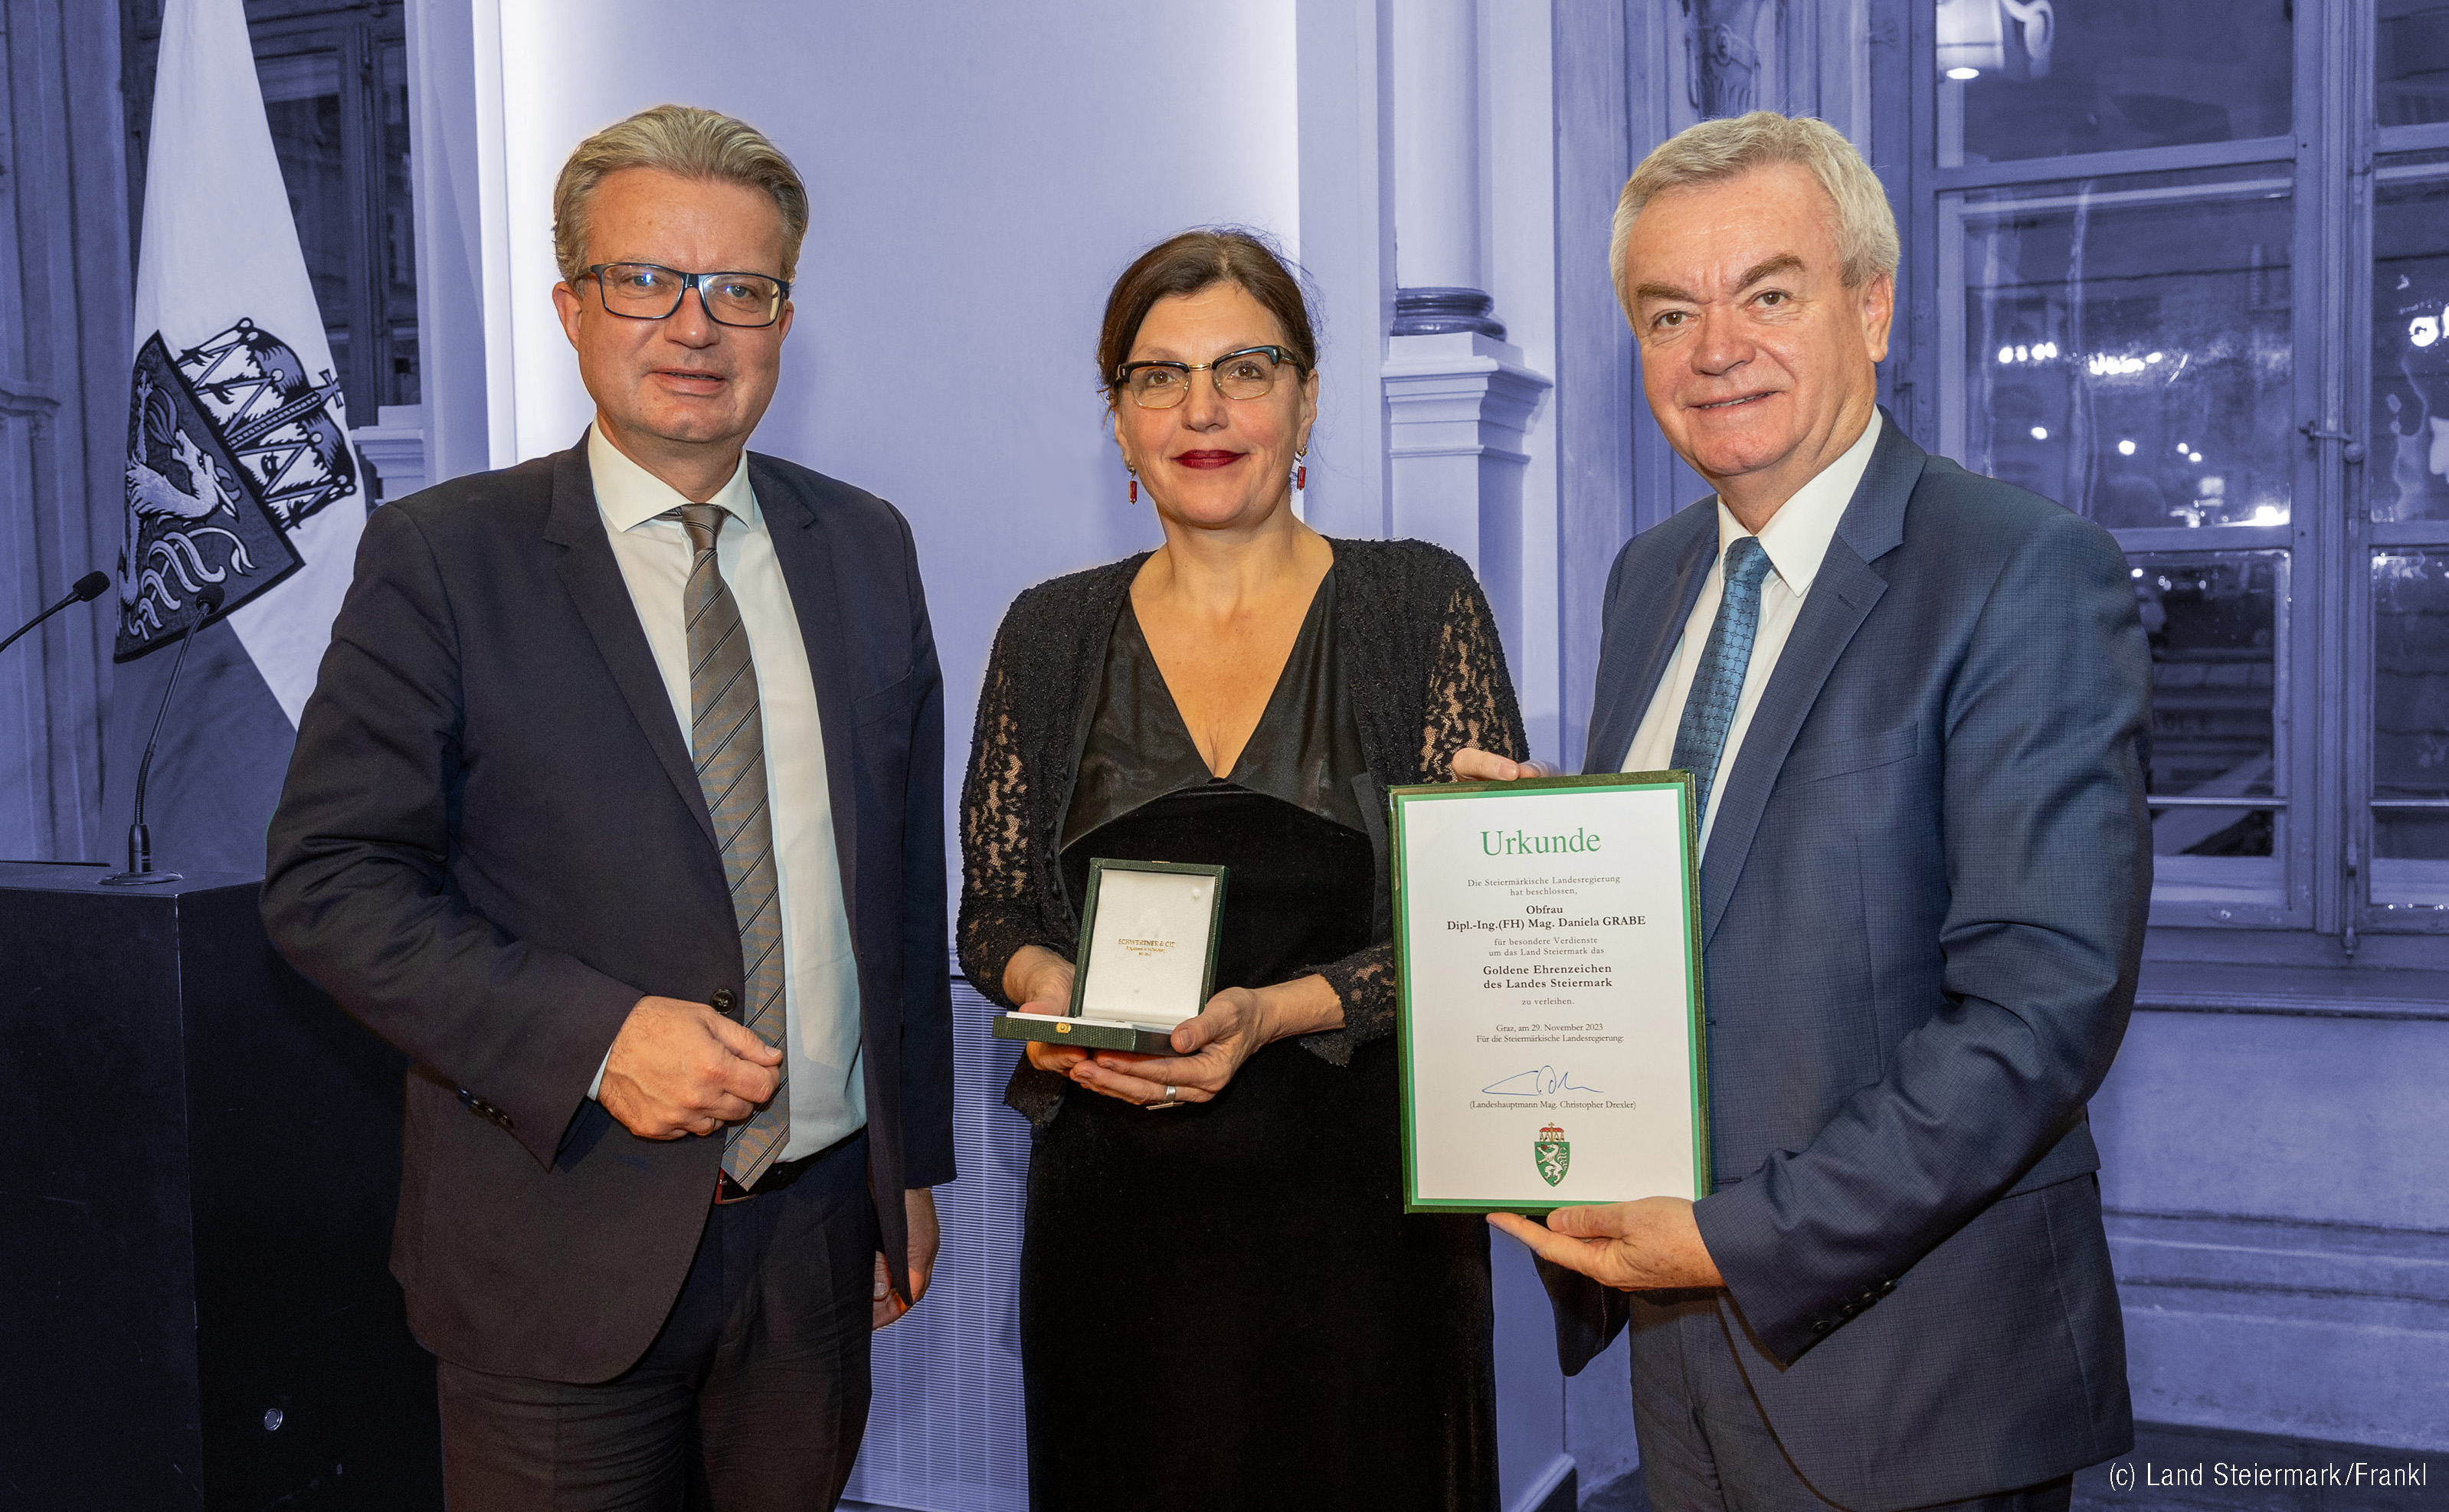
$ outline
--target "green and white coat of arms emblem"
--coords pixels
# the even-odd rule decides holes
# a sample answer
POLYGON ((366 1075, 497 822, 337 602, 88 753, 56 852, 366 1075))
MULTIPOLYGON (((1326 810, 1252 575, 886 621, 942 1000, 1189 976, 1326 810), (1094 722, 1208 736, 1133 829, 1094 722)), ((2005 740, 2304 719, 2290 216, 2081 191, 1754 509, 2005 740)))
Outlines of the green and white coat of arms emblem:
POLYGON ((1542 1127, 1533 1147, 1534 1162, 1541 1177, 1552 1187, 1558 1185, 1564 1178, 1570 1166, 1570 1146, 1560 1126, 1552 1124, 1542 1127))

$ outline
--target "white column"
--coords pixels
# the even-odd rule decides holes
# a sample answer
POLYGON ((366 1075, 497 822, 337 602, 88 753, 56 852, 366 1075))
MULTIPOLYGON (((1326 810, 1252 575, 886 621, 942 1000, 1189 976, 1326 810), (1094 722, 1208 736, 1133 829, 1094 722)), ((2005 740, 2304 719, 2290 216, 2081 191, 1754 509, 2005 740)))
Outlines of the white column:
MULTIPOLYGON (((405 10, 411 108, 421 411, 426 449, 415 469, 426 484, 493 468, 487 340, 487 267, 481 231, 478 54, 472 0, 410 0, 405 10)), ((382 462, 387 501, 406 496, 382 462)))
POLYGON ((361 458, 373 468, 381 485, 380 503, 395 503, 440 480, 433 476, 427 406, 380 406, 376 424, 351 430, 350 438, 361 458))
POLYGON ((1521 634, 1524 437, 1550 379, 1530 370, 1493 312, 1481 229, 1487 194, 1481 157, 1480 14, 1476 0, 1405 0, 1394 9, 1390 53, 1398 288, 1382 378, 1388 416, 1392 533, 1439 542, 1462 554, 1476 570, 1510 643, 1521 634))
POLYGON ((1515 347, 1473 331, 1393 337, 1382 374, 1389 415, 1394 534, 1439 542, 1462 554, 1478 573, 1510 642, 1518 640, 1525 436, 1551 379, 1525 367, 1515 347))
POLYGON ((1416 335, 1473 331, 1501 340, 1506 331, 1491 315, 1481 235, 1483 195, 1477 0, 1407 0, 1394 11, 1392 34, 1398 283, 1394 335, 1416 335))

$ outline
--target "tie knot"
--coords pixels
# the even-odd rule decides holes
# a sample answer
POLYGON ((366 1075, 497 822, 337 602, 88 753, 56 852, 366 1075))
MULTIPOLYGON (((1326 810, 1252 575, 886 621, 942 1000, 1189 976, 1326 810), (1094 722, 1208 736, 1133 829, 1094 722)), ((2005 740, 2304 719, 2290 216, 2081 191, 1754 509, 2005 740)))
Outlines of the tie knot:
POLYGON ((683 524, 695 552, 702 553, 713 550, 721 528, 726 517, 726 512, 722 506, 708 503, 686 503, 670 512, 677 515, 683 524))
POLYGON ((1757 538, 1749 535, 1739 538, 1729 545, 1725 555, 1724 575, 1727 593, 1756 593, 1771 567, 1770 561, 1757 538))

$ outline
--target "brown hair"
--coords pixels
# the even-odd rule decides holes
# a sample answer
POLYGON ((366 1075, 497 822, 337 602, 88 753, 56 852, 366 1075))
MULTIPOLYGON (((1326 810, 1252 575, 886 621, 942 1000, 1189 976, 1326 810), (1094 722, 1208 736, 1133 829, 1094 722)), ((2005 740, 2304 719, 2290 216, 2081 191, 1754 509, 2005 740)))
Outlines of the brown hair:
POLYGON ((668 104, 648 108, 593 134, 576 146, 559 173, 553 198, 555 256, 564 281, 575 286, 587 262, 588 215, 593 194, 606 176, 633 167, 654 168, 697 181, 733 184, 763 192, 772 199, 782 218, 784 233, 781 278, 791 281, 810 218, 805 187, 790 160, 762 132, 736 118, 703 108, 668 104))
POLYGON ((1264 236, 1245 228, 1225 226, 1184 231, 1157 244, 1140 256, 1116 280, 1107 304, 1096 354, 1100 385, 1110 406, 1117 400, 1116 372, 1128 357, 1147 313, 1161 298, 1193 295, 1222 283, 1235 283, 1271 313, 1282 332, 1282 343, 1305 374, 1316 370, 1316 340, 1308 302, 1298 275, 1264 236))

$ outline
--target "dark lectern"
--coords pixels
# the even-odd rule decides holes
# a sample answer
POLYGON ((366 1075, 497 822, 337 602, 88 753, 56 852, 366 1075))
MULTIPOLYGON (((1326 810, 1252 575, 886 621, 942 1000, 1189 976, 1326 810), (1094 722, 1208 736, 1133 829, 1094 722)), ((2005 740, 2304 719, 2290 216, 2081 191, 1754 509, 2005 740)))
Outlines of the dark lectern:
POLYGON ((441 1503, 433 1364, 408 1334, 386 1256, 398 1179, 403 1060, 279 960, 259 921, 257 878, 219 872, 146 889, 98 887, 109 867, 0 863, 0 1506, 34 1508, 438 1508, 441 1503))

